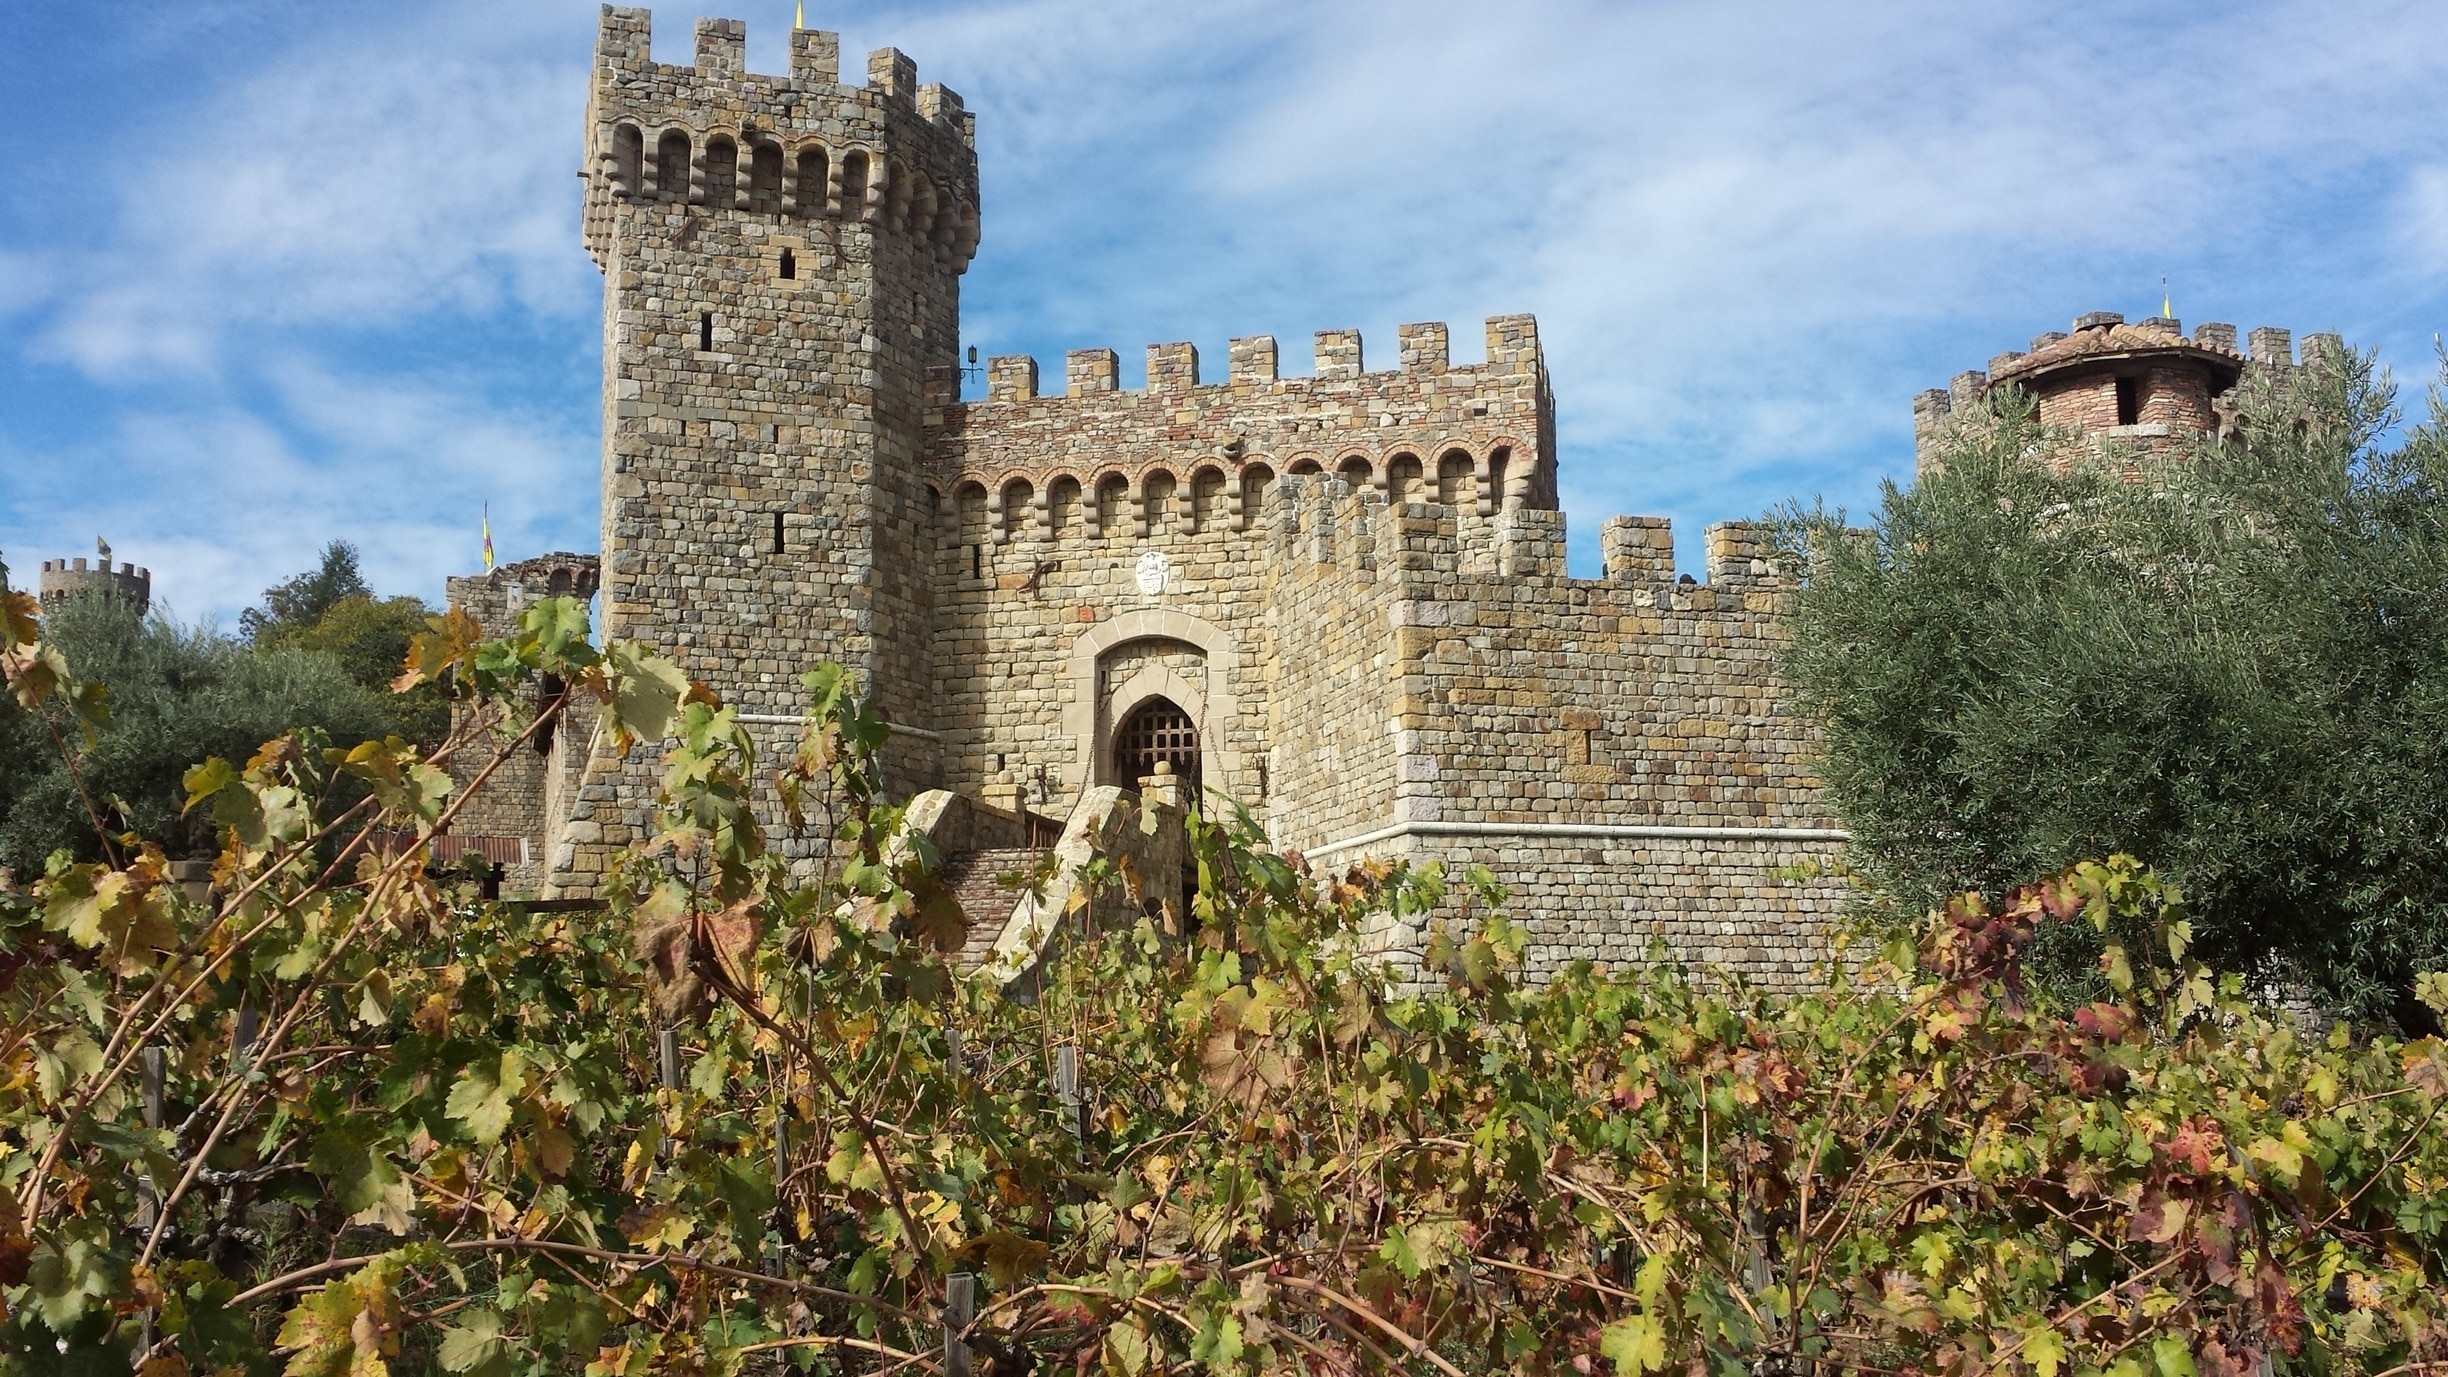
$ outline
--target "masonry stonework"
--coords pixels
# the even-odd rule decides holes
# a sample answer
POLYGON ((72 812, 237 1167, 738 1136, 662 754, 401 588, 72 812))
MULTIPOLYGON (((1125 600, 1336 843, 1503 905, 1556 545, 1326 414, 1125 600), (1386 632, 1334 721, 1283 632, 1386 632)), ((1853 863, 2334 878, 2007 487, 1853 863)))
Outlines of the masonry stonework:
MULTIPOLYGON (((1368 856, 1488 866, 1533 934, 1533 970, 1670 955, 1791 986, 1823 956, 1843 891, 1827 874, 1843 845, 1810 770, 1811 737, 1776 685, 1779 582, 1757 529, 1730 523, 1707 531, 1705 579, 1678 573, 1664 520, 1618 516, 1601 528, 1602 577, 1566 574, 1552 394, 1531 316, 1487 320, 1481 362, 1456 364, 1444 324, 1401 326, 1391 368, 1372 368, 1358 331, 1320 331, 1308 376, 1284 376, 1274 338, 1236 338, 1213 379, 1190 344, 1149 345, 1144 388, 1122 390, 1114 350, 1072 350, 1056 390, 1030 357, 991 358, 982 398, 961 399, 958 287, 982 228, 973 118, 890 48, 869 56, 865 86, 842 85, 835 35, 795 31, 787 75, 746 72, 742 25, 700 20, 692 66, 654 63, 646 11, 604 8, 586 120, 584 236, 605 277, 601 625, 674 658, 777 745, 802 707, 796 676, 820 658, 848 664, 891 720, 887 786, 941 813, 1005 819, 997 846, 1086 833, 1134 787, 1150 746, 1190 752, 1206 810, 1244 803, 1278 846, 1335 869, 1368 856)), ((2210 428, 2241 359, 2230 332, 2108 320, 2044 342, 1994 370, 2033 384, 2048 415, 2090 428, 2210 428)), ((657 771, 646 751, 623 760, 573 720, 472 818, 531 842, 514 885, 558 897, 596 894, 618 849, 644 834, 657 771)), ((492 628, 576 557, 555 556, 453 583, 452 596, 492 628)), ((1990 380, 1976 373, 1915 407, 1925 441, 1990 380)), ((1397 960, 1417 956, 1424 928, 1375 934, 1397 960)))
POLYGON ((114 569, 106 552, 92 569, 84 557, 43 561, 39 573, 39 601, 47 612, 55 611, 71 599, 93 596, 107 597, 127 603, 141 616, 150 606, 151 570, 124 562, 114 569))
MULTIPOLYGON (((523 746, 504 757, 461 809, 456 828, 463 837, 491 838, 499 844, 503 888, 512 893, 540 891, 549 876, 544 840, 565 811, 571 773, 584 759, 584 749, 593 726, 592 714, 582 707, 529 736, 523 746)), ((501 566, 478 575, 450 578, 446 589, 451 606, 473 617, 489 640, 515 635, 527 608, 542 599, 567 596, 587 601, 598 591, 599 571, 597 556, 559 552, 501 566)), ((468 743, 451 763, 456 781, 467 786, 524 722, 508 721, 468 743)), ((533 700, 521 705, 521 715, 531 722, 543 703, 533 700)), ((548 681, 538 687, 538 698, 561 687, 548 681)))

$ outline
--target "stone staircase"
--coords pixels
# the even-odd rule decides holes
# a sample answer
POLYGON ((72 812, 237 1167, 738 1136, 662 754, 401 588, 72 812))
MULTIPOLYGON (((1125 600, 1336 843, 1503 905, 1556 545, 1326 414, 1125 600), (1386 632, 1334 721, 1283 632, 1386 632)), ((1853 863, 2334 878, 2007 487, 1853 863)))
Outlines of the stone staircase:
MULTIPOLYGON (((1083 790, 1051 846, 1031 845, 1044 839, 1035 817, 990 806, 950 791, 932 789, 912 800, 906 815, 911 832, 926 837, 940 857, 938 874, 961 907, 969 927, 955 968, 1008 990, 1024 989, 1071 909, 1082 867, 1101 854, 1127 863, 1159 895, 1170 894, 1186 872, 1187 853, 1178 785, 1163 764, 1142 784, 1147 794, 1104 784, 1083 790), (1003 889, 997 880, 1003 874, 1031 869, 1050 852, 1055 868, 1039 893, 1003 889)), ((1148 911, 1116 887, 1102 895, 1081 921, 1089 929, 1131 923, 1148 911)))
POLYGON ((955 968, 965 973, 983 967, 1013 914, 1019 894, 999 884, 999 877, 1013 871, 1027 871, 1035 865, 1042 852, 1034 848, 977 848, 945 855, 938 876, 951 889, 969 924, 963 948, 954 959, 955 968))

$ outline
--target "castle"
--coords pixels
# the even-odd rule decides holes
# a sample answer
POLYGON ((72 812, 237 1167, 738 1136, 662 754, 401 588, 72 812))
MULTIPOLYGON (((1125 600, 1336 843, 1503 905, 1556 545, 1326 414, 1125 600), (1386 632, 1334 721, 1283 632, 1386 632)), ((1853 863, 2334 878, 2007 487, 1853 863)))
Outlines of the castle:
MULTIPOLYGON (((719 691, 770 752, 793 740, 800 671, 825 658, 849 664, 891 721, 886 777, 964 870, 1086 834, 1126 795, 1245 803, 1277 846, 1333 868, 1370 856, 1488 866, 1533 934, 1534 973, 1577 959, 1638 961, 1653 943, 1779 985, 1806 979, 1843 894, 1820 870, 1844 845, 1811 774, 1809 733, 1778 699, 1776 581, 1758 530, 1736 522, 1709 527, 1701 576, 1678 575, 1664 520, 1616 516, 1601 527, 1602 576, 1566 574, 1552 395, 1532 317, 1488 320, 1483 362, 1455 364, 1444 324, 1403 326, 1393 369, 1367 369, 1357 331, 1318 333, 1311 376, 1282 376, 1273 338, 1238 338, 1214 381, 1188 343, 1150 346, 1144 391, 1122 391, 1112 350, 1073 350, 1051 396, 1033 358, 991 358, 983 401, 961 400, 958 292, 982 227, 972 114, 896 50, 870 54, 864 86, 842 85, 834 34, 793 31, 787 76, 747 72, 740 22, 699 20, 693 66, 654 63, 645 10, 604 8, 585 120, 584 239, 605 275, 601 557, 558 554, 451 581, 451 600, 501 632, 534 597, 600 594, 602 633, 647 642, 719 691)), ((500 778, 462 820, 526 891, 588 897, 619 850, 644 833, 659 772, 651 751, 616 757, 579 716, 500 778)), ((2147 439, 2216 425, 2213 401, 2243 366, 2230 330, 2092 317, 1992 371, 2034 387, 2048 416, 2147 439)), ((1915 404, 1924 443, 1991 380, 1975 373, 1915 404)))
POLYGON ((127 603, 141 617, 150 607, 151 571, 123 561, 115 571, 106 551, 91 569, 86 558, 47 560, 39 566, 39 603, 49 614, 71 599, 92 596, 108 597, 127 603))

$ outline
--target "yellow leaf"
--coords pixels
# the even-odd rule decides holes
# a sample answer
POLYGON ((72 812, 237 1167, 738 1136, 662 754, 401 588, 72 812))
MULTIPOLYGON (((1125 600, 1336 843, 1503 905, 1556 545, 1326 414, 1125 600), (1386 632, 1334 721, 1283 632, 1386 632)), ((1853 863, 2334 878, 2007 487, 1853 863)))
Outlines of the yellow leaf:
POLYGON ((1643 1374, 1662 1369, 1666 1364, 1666 1341, 1663 1327, 1655 1317, 1643 1314, 1620 1319, 1606 1326, 1601 1334, 1600 1349, 1602 1355, 1612 1361, 1620 1377, 1639 1377, 1643 1374))
POLYGON ((630 1144, 625 1155, 622 1186, 623 1190, 633 1194, 642 1188, 651 1174, 660 1147, 662 1136, 659 1125, 649 1123, 630 1144))
POLYGON ((640 1218, 623 1221, 623 1233, 635 1245, 648 1252, 665 1251, 681 1247, 693 1231, 695 1223, 686 1211, 667 1202, 656 1206, 640 1218))
POLYGON ((5 633, 5 642, 0 642, 0 649, 33 644, 39 637, 40 605, 35 595, 15 590, 0 591, 0 633, 5 633))
POLYGON ((2023 1350, 2024 1357, 2038 1377, 2056 1377, 2064 1357, 2064 1345, 2062 1337, 2056 1330, 2045 1325, 2039 1325, 2028 1331, 2023 1350))
POLYGON ((2264 1138, 2255 1141, 2248 1150, 2249 1157, 2267 1164, 2291 1186, 2300 1179, 2303 1167, 2303 1156, 2297 1148, 2277 1138, 2264 1138))

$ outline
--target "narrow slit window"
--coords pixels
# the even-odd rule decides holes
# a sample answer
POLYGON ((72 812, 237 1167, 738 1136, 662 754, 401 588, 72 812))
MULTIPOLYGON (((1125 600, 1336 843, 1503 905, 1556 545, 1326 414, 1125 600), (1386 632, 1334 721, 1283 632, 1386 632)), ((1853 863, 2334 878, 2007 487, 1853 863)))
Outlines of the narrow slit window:
POLYGON ((779 277, 784 280, 794 280, 796 264, 793 250, 786 248, 781 251, 779 262, 779 277))
POLYGON ((2116 385, 2117 424, 2122 427, 2139 424, 2141 406, 2139 380, 2132 378, 2117 378, 2116 385))
POLYGON ((982 545, 971 545, 969 548, 972 579, 982 578, 982 545))
POLYGON ((785 553, 784 514, 777 511, 772 516, 771 553, 778 555, 785 553))
POLYGON ((699 321, 699 350, 705 352, 711 352, 713 348, 714 315, 710 312, 702 312, 699 321))

